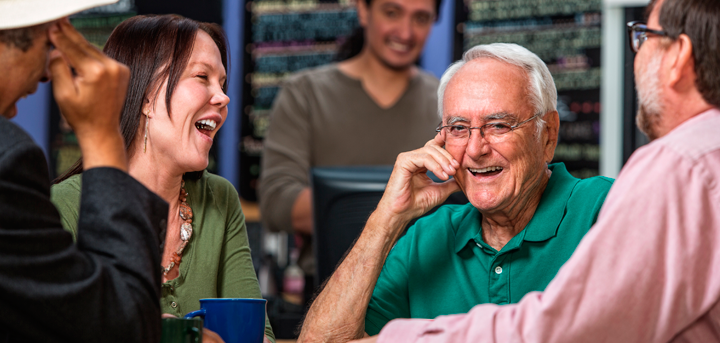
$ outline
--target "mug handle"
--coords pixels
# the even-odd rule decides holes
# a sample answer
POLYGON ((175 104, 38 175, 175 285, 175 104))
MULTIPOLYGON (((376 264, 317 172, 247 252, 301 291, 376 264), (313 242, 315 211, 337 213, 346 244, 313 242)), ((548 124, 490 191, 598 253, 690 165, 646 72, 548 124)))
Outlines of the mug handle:
POLYGON ((204 319, 206 314, 206 310, 205 309, 201 309, 199 310, 190 312, 183 317, 186 319, 190 319, 199 316, 203 318, 204 319))
POLYGON ((202 342, 202 334, 201 329, 199 329, 195 327, 192 327, 188 329, 188 333, 192 334, 193 337, 192 342, 202 342))

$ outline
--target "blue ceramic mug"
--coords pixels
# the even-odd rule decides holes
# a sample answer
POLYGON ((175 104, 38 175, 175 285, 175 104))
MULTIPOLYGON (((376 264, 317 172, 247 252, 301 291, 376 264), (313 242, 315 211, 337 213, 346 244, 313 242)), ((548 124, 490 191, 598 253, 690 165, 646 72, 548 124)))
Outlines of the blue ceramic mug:
POLYGON ((200 299, 200 310, 188 313, 184 318, 191 318, 199 316, 204 318, 204 327, 215 332, 227 343, 263 343, 265 327, 266 299, 219 298, 211 299, 200 299))

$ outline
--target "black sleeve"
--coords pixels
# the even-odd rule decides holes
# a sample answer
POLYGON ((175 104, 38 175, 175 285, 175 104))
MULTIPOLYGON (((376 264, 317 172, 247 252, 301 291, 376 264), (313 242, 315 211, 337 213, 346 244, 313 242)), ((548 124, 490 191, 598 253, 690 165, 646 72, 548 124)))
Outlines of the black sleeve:
POLYGON ((0 137, 0 266, 0 342, 155 342, 160 340, 160 246, 168 210, 166 203, 124 172, 111 168, 96 168, 84 172, 79 224, 80 238, 75 246, 70 234, 62 229, 58 213, 49 200, 49 179, 44 154, 29 138, 11 142, 0 137))

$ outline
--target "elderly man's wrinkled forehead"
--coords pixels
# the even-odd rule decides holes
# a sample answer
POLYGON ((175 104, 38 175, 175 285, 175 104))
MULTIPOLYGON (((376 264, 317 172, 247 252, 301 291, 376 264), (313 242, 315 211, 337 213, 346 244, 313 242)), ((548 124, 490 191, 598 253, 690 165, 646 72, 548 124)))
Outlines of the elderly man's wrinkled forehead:
POLYGON ((529 79, 526 71, 520 67, 492 58, 480 58, 468 62, 461 67, 448 83, 443 100, 443 118, 461 115, 487 115, 495 113, 510 113, 519 114, 527 111, 532 112, 532 103, 528 95, 529 87, 529 79))

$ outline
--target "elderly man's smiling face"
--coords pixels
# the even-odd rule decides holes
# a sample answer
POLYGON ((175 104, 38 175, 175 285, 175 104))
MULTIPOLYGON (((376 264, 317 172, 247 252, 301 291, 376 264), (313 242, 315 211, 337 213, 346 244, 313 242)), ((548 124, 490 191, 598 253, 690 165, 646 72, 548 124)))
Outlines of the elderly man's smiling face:
MULTIPOLYGON (((479 130, 473 130, 466 145, 453 144, 450 140, 446 141, 446 148, 461 166, 455 177, 471 203, 483 213, 503 212, 514 213, 525 205, 532 196, 539 196, 544 189, 543 175, 547 173, 546 163, 552 160, 557 139, 551 139, 553 130, 545 129, 538 135, 536 120, 532 120, 505 134, 499 142, 490 142, 481 136, 479 130)), ((529 119, 535 114, 528 92, 529 81, 526 72, 519 67, 488 58, 481 58, 467 62, 448 83, 443 100, 443 125, 452 124, 480 127, 488 123, 504 122, 514 125, 529 119)), ((550 120, 547 125, 556 128, 556 121, 550 120)))

